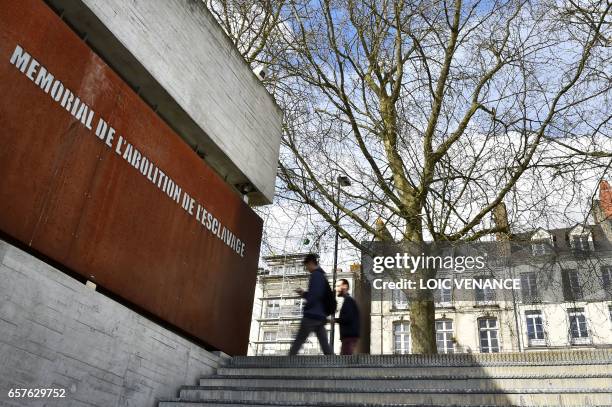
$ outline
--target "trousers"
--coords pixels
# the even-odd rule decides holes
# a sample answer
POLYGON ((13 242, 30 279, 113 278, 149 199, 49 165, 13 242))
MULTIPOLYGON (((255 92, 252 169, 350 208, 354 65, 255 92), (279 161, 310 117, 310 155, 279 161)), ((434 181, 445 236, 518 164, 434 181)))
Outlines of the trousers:
POLYGON ((299 329, 289 352, 289 355, 296 355, 299 351, 304 343, 312 331, 316 334, 322 350, 325 355, 330 355, 333 353, 327 337, 327 332, 325 328, 326 322, 325 320, 319 320, 303 317, 301 321, 299 329))

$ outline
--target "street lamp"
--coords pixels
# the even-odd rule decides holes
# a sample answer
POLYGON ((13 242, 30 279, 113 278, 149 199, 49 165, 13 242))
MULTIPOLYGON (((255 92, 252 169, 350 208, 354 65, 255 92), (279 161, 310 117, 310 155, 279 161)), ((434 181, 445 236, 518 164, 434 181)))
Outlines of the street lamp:
MULTIPOLYGON (((332 277, 332 290, 335 290, 335 288, 337 277, 338 243, 339 237, 339 230, 338 230, 340 218, 340 193, 341 187, 347 187, 351 185, 350 179, 346 176, 341 175, 337 177, 337 198, 336 202, 335 225, 335 232, 334 255, 332 277)), ((331 322, 330 339, 332 350, 334 349, 335 319, 335 314, 331 316, 331 322)))

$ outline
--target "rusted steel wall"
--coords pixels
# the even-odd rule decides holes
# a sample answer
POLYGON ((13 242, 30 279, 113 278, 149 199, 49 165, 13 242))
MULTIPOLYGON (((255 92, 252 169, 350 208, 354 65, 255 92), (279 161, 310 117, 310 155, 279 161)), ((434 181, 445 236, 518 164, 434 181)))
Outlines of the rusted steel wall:
POLYGON ((233 355, 246 353, 262 226, 262 220, 41 0, 1 1, 0 11, 0 230, 162 319, 215 347, 233 355), (110 131, 96 135, 101 118, 116 130, 113 136, 110 131), (178 186, 172 191, 162 172, 178 186))

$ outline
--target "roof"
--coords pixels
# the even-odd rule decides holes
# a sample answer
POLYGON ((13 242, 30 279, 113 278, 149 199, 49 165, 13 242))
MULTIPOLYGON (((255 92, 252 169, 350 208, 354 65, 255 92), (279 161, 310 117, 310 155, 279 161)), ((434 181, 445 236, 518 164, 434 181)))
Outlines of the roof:
MULTIPOLYGON (((555 248, 560 251, 571 251, 572 249, 570 243, 569 234, 577 225, 571 227, 551 229, 543 229, 552 235, 555 248)), ((606 236, 601 226, 602 225, 586 225, 586 228, 590 229, 592 236, 595 251, 604 250, 612 250, 612 243, 606 236)), ((511 241, 519 243, 531 243, 531 237, 538 229, 517 234, 511 236, 511 241)))

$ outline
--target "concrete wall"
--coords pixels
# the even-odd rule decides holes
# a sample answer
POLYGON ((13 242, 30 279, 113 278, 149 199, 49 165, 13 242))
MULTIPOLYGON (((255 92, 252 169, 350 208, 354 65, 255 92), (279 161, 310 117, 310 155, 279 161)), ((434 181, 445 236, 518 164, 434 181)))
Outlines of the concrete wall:
POLYGON ((47 405, 76 406, 156 406, 156 400, 175 397, 180 385, 195 384, 203 376, 213 373, 223 357, 209 352, 163 328, 28 254, 0 240, 0 406, 47 405), (67 397, 63 399, 39 401, 9 400, 7 396, 9 388, 37 388, 65 388, 67 397))
POLYGON ((46 0, 68 22, 85 37, 87 42, 129 83, 133 86, 188 143, 204 153, 206 161, 232 184, 250 181, 258 190, 250 196, 253 203, 270 203, 274 194, 275 180, 280 142, 282 113, 270 95, 252 71, 201 0, 46 0))

